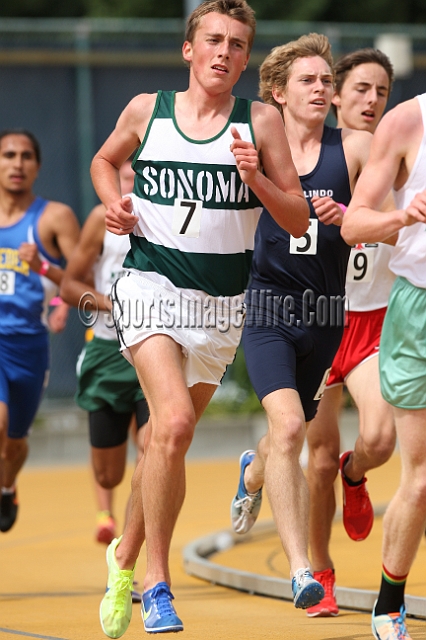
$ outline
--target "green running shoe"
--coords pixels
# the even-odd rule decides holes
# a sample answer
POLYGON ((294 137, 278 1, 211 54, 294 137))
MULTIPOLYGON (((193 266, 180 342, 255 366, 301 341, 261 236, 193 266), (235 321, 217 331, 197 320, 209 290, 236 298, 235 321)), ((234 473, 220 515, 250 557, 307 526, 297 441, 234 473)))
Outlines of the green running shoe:
POLYGON ((132 614, 132 597, 133 581, 135 568, 132 570, 122 570, 118 567, 115 556, 115 551, 122 537, 112 540, 107 549, 106 556, 108 568, 108 578, 106 592, 100 606, 100 619, 102 628, 105 634, 111 638, 118 638, 122 636, 128 628, 132 614))

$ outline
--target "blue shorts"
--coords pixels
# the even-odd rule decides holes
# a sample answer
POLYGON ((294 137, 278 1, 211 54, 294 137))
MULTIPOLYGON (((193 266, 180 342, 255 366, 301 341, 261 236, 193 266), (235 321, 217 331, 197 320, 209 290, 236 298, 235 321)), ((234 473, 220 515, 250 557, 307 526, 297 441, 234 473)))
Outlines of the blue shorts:
POLYGON ((319 325, 316 321, 308 327, 300 314, 296 313, 294 321, 290 323, 285 321, 283 316, 271 318, 270 311, 258 308, 254 315, 248 311, 242 339, 247 368, 251 382, 260 401, 269 394, 280 389, 295 389, 299 394, 307 423, 314 418, 319 401, 322 397, 333 360, 341 341, 344 326, 319 325))
POLYGON ((27 435, 40 403, 46 380, 49 364, 49 341, 48 334, 38 334, 0 335, 0 402, 4 402, 8 407, 9 418, 8 427, 8 437, 14 439, 22 438, 27 435))

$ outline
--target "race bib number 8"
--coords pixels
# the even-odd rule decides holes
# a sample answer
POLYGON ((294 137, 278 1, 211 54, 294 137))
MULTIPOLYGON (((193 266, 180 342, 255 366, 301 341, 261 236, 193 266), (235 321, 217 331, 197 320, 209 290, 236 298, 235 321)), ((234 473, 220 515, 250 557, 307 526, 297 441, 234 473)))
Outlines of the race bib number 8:
POLYGON ((197 200, 190 200, 180 199, 176 198, 174 202, 174 207, 172 229, 172 234, 176 236, 183 236, 193 238, 198 238, 200 232, 202 209, 202 202, 197 200))
POLYGON ((369 246, 365 245, 362 249, 352 248, 348 264, 347 279, 348 282, 355 282, 368 283, 372 280, 376 245, 369 246))
POLYGON ((15 291, 15 275, 16 275, 14 271, 0 271, 0 295, 14 295, 15 291))
POLYGON ((296 238, 290 235, 290 246, 289 250, 290 254, 309 255, 317 255, 318 227, 318 219, 309 219, 309 227, 306 233, 302 237, 296 238))

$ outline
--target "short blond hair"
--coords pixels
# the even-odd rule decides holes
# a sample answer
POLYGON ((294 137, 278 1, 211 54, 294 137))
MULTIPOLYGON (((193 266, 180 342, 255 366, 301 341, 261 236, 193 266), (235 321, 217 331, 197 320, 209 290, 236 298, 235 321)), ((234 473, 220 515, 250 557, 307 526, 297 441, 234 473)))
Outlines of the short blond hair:
POLYGON ((251 31, 248 44, 248 53, 250 52, 254 39, 256 28, 256 23, 254 10, 249 6, 246 0, 207 0, 196 7, 187 20, 185 34, 185 41, 192 43, 201 19, 206 14, 213 12, 228 16, 250 27, 251 31))
POLYGON ((293 63, 300 58, 319 56, 324 59, 329 66, 334 80, 333 61, 330 42, 324 34, 310 33, 311 34, 301 36, 298 40, 292 41, 284 45, 275 47, 265 59, 260 68, 260 73, 259 96, 264 102, 273 105, 282 113, 282 106, 273 98, 273 88, 285 89, 287 85, 293 63))

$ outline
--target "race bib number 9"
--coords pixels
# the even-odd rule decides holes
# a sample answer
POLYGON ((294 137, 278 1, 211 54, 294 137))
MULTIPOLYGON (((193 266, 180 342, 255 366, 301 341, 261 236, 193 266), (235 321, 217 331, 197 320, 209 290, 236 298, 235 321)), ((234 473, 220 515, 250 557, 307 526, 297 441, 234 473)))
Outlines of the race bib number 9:
POLYGON ((0 271, 0 295, 15 295, 15 275, 16 275, 14 271, 0 271))
POLYGON ((373 276, 373 272, 375 252, 377 245, 370 245, 366 244, 359 248, 352 248, 348 264, 347 281, 357 283, 355 282, 367 283, 371 282, 373 276))
POLYGON ((306 233, 302 237, 298 238, 290 237, 290 254, 311 255, 317 255, 318 227, 318 219, 310 219, 309 221, 309 227, 306 233))
POLYGON ((190 200, 180 199, 176 198, 174 202, 174 207, 172 227, 172 234, 176 236, 181 236, 193 238, 198 238, 200 232, 202 209, 202 202, 197 200, 190 200))

